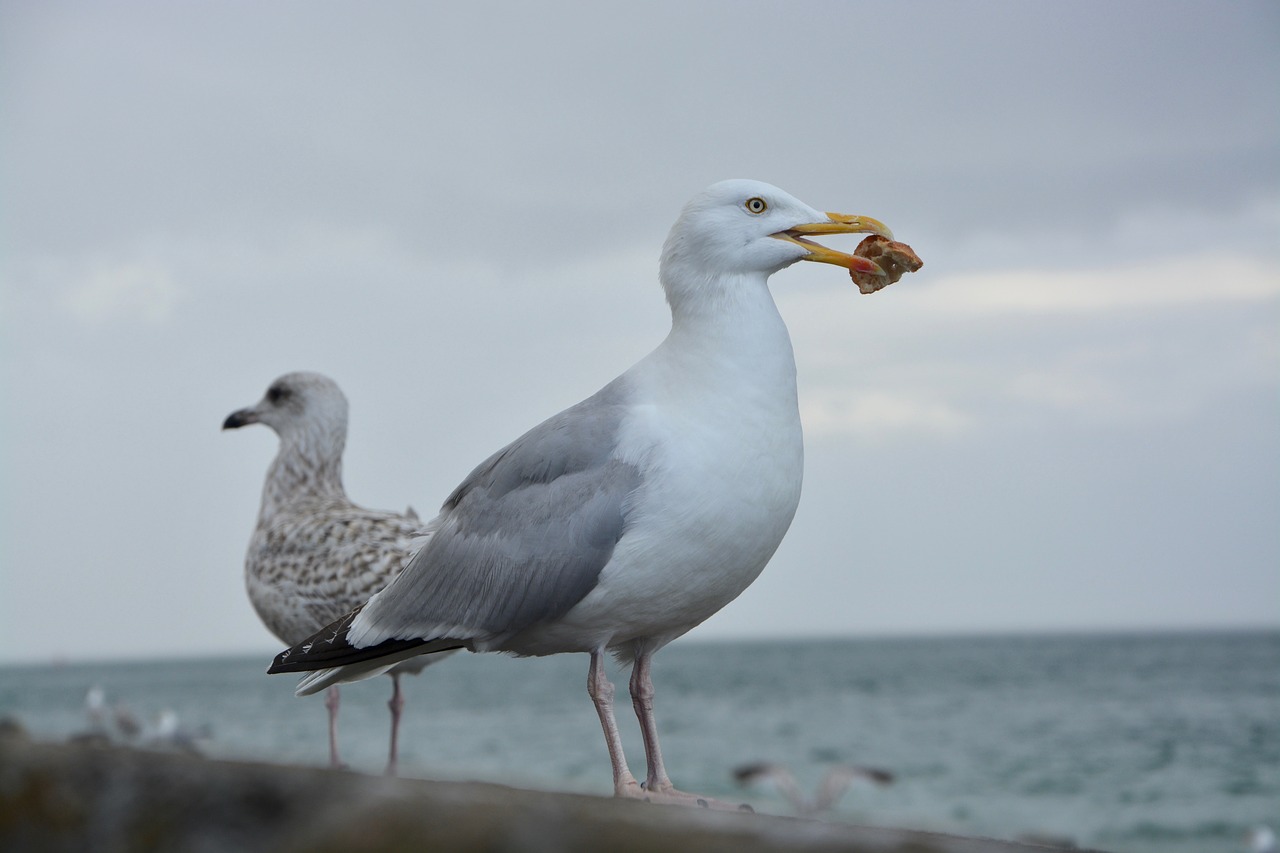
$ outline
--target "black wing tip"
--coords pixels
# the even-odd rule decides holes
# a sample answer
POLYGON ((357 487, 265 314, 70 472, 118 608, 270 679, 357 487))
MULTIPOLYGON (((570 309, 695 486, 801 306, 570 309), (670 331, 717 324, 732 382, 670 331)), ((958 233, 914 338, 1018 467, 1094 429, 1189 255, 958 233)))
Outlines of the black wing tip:
POLYGON ((290 660, 290 657, 300 650, 296 648, 290 648, 280 653, 274 658, 272 663, 267 670, 267 674, 278 674, 307 671, 305 662, 301 660, 290 660))
POLYGON ((891 785, 895 780, 895 775, 890 771, 879 768, 866 768, 866 773, 869 779, 876 784, 881 785, 891 785))
MULTIPOLYGON (((391 639, 370 647, 358 648, 345 643, 330 642, 323 648, 316 648, 320 644, 310 641, 286 650, 277 655, 268 669, 267 674, 299 673, 332 668, 374 660, 426 645, 432 641, 424 639, 391 639)), ((433 649, 429 651, 440 651, 445 649, 433 649)), ((461 646, 449 646, 456 649, 461 646)))
POLYGON ((358 647, 351 645, 347 639, 352 622, 362 609, 362 605, 350 613, 323 628, 304 641, 278 654, 267 671, 268 674, 300 673, 340 667, 390 656, 423 646, 432 645, 420 653, 438 652, 466 647, 467 643, 423 638, 389 639, 372 646, 358 647))
POLYGON ((766 762, 752 762, 752 763, 741 765, 731 770, 736 781, 740 783, 748 782, 756 777, 769 773, 775 769, 773 764, 766 762))
POLYGON ((339 619, 325 626, 304 641, 277 654, 268 670, 268 674, 277 674, 309 671, 337 666, 350 661, 344 660, 351 651, 360 652, 347 642, 347 636, 352 622, 362 609, 362 605, 339 619))
POLYGON ((331 663, 331 659, 346 657, 344 653, 354 648, 345 643, 339 646, 332 642, 328 648, 318 649, 316 639, 312 638, 303 643, 285 650, 276 656, 267 671, 268 674, 276 674, 311 671, 341 664, 341 662, 331 663))

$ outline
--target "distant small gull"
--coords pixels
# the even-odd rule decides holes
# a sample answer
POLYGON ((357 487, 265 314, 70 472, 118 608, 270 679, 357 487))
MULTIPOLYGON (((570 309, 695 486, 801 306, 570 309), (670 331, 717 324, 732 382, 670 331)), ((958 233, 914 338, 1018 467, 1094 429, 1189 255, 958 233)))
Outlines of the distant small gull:
MULTIPOLYGON (((593 396, 542 423, 479 465, 448 498, 433 526, 436 532, 397 579, 358 609, 276 657, 270 672, 317 671, 300 681, 299 695, 369 676, 410 657, 453 648, 531 655, 579 652, 590 654, 588 689, 604 731, 616 796, 729 807, 673 788, 663 764, 653 710, 652 655, 735 599, 762 571, 791 523, 800 496, 803 454, 792 344, 768 288, 769 275, 800 260, 820 261, 877 274, 875 263, 812 243, 811 235, 869 232, 890 236, 882 224, 869 218, 823 213, 766 183, 736 180, 716 184, 686 204, 662 251, 660 277, 672 314, 672 331, 656 350, 593 396), (627 767, 613 709, 614 689, 603 670, 606 651, 633 665, 629 686, 647 755, 647 778, 641 786, 627 767)), ((566 234, 581 232, 582 223, 569 223, 566 234)))
POLYGON ((108 703, 107 694, 102 685, 94 684, 85 693, 85 709, 89 724, 89 730, 75 734, 74 738, 81 742, 110 742, 118 739, 127 742, 133 742, 142 731, 142 724, 118 698, 108 703))
POLYGON ((153 733, 148 740, 149 745, 153 747, 187 753, 193 755, 200 755, 201 751, 197 742, 210 736, 210 732, 206 726, 197 731, 188 730, 181 726, 177 712, 169 708, 164 708, 156 715, 153 733))
MULTIPOLYGON (((249 598, 266 627, 285 643, 296 644, 362 603, 385 586, 403 567, 425 527, 411 508, 405 515, 366 509, 349 501, 342 482, 342 460, 348 425, 348 401, 334 380, 316 373, 295 372, 277 378, 257 404, 228 415, 222 427, 229 430, 260 422, 270 427, 280 436, 279 450, 267 473, 258 520, 246 557, 245 576, 249 598)), ((398 729, 404 703, 399 675, 418 672, 434 659, 419 658, 392 668, 391 729, 387 773, 397 769, 398 729)), ((340 698, 336 685, 328 695, 330 758, 333 766, 340 766, 336 726, 340 698)))
POLYGON ((105 723, 107 706, 105 690, 100 686, 95 684, 86 691, 85 700, 85 709, 89 722, 90 731, 102 733, 107 729, 105 723))
POLYGON ((1262 824, 1251 828, 1246 834, 1245 842, 1249 853, 1276 853, 1277 847, 1277 840, 1275 832, 1268 825, 1262 824))
POLYGON ((113 721, 117 730, 124 741, 131 742, 139 737, 143 729, 142 723, 127 706, 117 700, 112 706, 113 721))
POLYGON ((863 780, 882 786, 891 784, 894 778, 892 773, 883 769, 844 764, 835 765, 825 773, 812 799, 804 795, 791 772, 781 765, 763 762, 740 766, 733 771, 734 778, 741 785, 745 786, 770 781, 777 791, 790 803, 797 814, 806 816, 818 814, 832 808, 855 780, 863 780))

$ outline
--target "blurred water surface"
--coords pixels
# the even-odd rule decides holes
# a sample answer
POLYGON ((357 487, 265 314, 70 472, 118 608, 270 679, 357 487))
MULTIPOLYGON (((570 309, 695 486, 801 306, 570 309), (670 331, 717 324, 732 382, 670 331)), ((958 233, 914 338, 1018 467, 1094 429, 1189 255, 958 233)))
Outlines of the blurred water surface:
MULTIPOLYGON (((856 782, 824 819, 1002 837, 1050 836, 1121 853, 1242 853, 1246 830, 1261 823, 1280 828, 1280 632, 1035 636, 715 643, 678 641, 655 659, 656 706, 668 769, 680 788, 751 803, 760 812, 789 813, 790 805, 769 785, 742 789, 732 779, 732 768, 758 760, 784 764, 809 792, 833 766, 849 763, 888 769, 897 779, 888 787, 856 782)), ((405 681, 408 702, 401 740, 401 776, 492 781, 530 787, 600 793, 611 791, 607 755, 586 690, 586 655, 519 660, 499 656, 458 654, 405 681)), ((0 668, 0 716, 15 716, 36 738, 62 739, 90 728, 84 698, 93 686, 145 724, 139 742, 155 737, 157 716, 167 708, 209 757, 321 765, 327 762, 326 713, 321 698, 294 699, 292 678, 265 676, 266 657, 0 668)), ((379 773, 385 764, 390 682, 386 677, 343 687, 340 734, 343 758, 353 769, 379 773)), ((633 770, 643 773, 643 751, 625 692, 625 673, 613 672, 620 698, 618 712, 633 770)))

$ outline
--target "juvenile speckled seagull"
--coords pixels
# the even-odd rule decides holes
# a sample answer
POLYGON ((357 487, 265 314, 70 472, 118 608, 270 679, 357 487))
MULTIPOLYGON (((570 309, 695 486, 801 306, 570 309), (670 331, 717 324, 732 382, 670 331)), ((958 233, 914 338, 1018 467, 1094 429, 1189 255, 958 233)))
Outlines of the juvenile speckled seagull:
POLYGON ((800 260, 818 261, 878 274, 875 263, 812 243, 810 235, 869 232, 890 236, 887 228, 874 219, 820 212, 773 186, 755 181, 732 180, 715 184, 686 204, 663 247, 659 275, 672 315, 672 330, 653 352, 591 397, 540 424, 480 464, 444 502, 429 540, 398 578, 364 605, 276 658, 270 673, 313 671, 298 684, 299 696, 372 675, 411 657, 456 648, 533 656, 576 651, 590 654, 588 689, 604 731, 617 796, 708 805, 708 800, 674 789, 664 768, 653 711, 652 655, 735 599, 763 570, 791 523, 801 492, 803 452, 792 344, 766 284, 770 275, 800 260), (647 779, 639 785, 627 766, 613 711, 614 690, 603 669, 605 652, 632 666, 630 691, 647 755, 647 779))
MULTIPOLYGON (((245 578, 249 599, 265 626, 283 642, 294 645, 367 600, 395 577, 415 550, 415 537, 423 534, 424 525, 410 509, 405 515, 363 508, 350 501, 342 483, 342 460, 348 425, 348 401, 334 380, 317 373, 297 372, 278 377, 256 405, 231 413, 222 425, 227 430, 257 423, 266 424, 280 436, 279 452, 267 472, 257 524, 246 555, 245 578)), ((417 658, 389 670, 393 683, 388 774, 397 770, 398 729, 404 703, 399 675, 420 672, 433 658, 417 658)), ((337 716, 340 698, 336 685, 328 693, 330 760, 333 766, 341 766, 337 741, 337 716)))

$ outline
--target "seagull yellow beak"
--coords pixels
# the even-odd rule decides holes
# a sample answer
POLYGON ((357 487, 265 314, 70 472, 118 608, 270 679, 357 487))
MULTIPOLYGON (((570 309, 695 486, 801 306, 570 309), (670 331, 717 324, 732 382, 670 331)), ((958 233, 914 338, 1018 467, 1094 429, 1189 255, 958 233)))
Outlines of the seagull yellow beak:
POLYGON ((856 271, 883 274, 882 270, 874 262, 864 258, 825 247, 805 238, 810 235, 861 233, 877 234, 891 240, 893 236, 891 230, 881 222, 870 217, 828 212, 828 221, 798 225, 770 236, 802 246, 808 252, 801 260, 832 264, 856 271))

